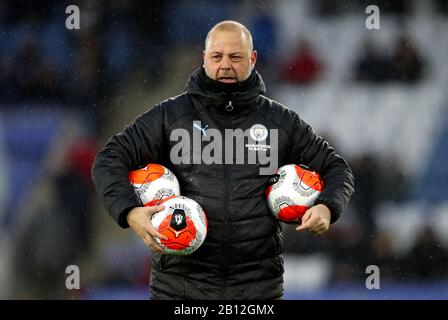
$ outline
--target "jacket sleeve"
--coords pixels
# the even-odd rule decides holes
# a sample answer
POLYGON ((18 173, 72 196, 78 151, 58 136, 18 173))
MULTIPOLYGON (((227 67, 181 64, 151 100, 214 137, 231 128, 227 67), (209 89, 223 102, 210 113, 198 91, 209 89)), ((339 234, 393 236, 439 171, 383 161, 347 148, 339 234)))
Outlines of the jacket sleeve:
POLYGON ((163 156, 164 147, 163 122, 162 106, 158 105, 139 117, 122 131, 109 139, 103 148, 97 155, 92 166, 92 179, 98 194, 107 211, 112 217, 121 227, 128 228, 129 226, 126 219, 127 213, 133 208, 141 205, 135 194, 132 186, 128 180, 129 171, 142 167, 151 162, 160 163, 163 156))
POLYGON ((288 163, 303 164, 309 167, 320 174, 324 183, 324 189, 317 199, 316 204, 324 204, 331 210, 331 223, 333 223, 338 219, 348 203, 350 198, 354 191, 354 178, 351 170, 346 160, 336 153, 334 149, 321 137, 317 135, 311 127, 301 119, 297 114, 293 113, 293 122, 291 130, 292 136, 289 151, 288 163))

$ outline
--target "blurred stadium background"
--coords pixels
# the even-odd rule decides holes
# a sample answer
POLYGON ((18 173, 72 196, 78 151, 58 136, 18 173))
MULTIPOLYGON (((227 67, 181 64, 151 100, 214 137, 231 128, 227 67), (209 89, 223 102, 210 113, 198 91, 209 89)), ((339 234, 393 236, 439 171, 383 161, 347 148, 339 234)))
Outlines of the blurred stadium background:
POLYGON ((3 0, 0 7, 0 299, 147 299, 151 252, 129 231, 120 229, 99 204, 90 180, 90 167, 95 153, 109 137, 157 102, 181 92, 190 73, 200 65, 205 35, 211 26, 224 19, 238 20, 250 28, 259 54, 258 69, 266 81, 270 96, 294 109, 349 160, 356 175, 357 190, 347 211, 328 233, 320 237, 297 233, 285 225, 285 299, 448 299, 448 1, 444 0, 321 0, 243 1, 239 0, 199 1, 186 0, 166 1, 39 1, 3 0), (65 267, 76 264, 81 269, 81 290, 68 291, 65 287, 65 267), (78 4, 81 14, 81 30, 67 30, 65 9, 68 4, 78 4), (374 3, 381 11, 381 30, 367 30, 365 8, 374 3), (381 273, 381 290, 366 290, 367 265, 378 265, 381 273))

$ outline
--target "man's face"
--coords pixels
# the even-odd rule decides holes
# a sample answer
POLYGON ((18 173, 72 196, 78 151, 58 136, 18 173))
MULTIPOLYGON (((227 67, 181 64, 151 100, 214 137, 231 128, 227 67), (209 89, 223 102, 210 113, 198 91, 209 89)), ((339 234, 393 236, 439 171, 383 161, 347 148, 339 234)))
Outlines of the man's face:
POLYGON ((256 51, 251 52, 249 42, 241 31, 214 31, 211 36, 207 46, 204 52, 204 68, 208 77, 226 83, 232 83, 244 81, 248 78, 256 62, 256 51))

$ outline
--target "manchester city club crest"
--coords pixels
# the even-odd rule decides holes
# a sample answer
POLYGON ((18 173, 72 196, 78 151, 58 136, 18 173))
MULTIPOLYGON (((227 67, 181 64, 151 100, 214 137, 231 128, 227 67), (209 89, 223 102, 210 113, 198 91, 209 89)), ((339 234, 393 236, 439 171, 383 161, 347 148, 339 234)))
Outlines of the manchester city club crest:
POLYGON ((260 124, 254 124, 250 129, 250 135, 252 139, 258 142, 260 141, 264 141, 267 137, 268 135, 268 131, 266 127, 264 125, 260 124))

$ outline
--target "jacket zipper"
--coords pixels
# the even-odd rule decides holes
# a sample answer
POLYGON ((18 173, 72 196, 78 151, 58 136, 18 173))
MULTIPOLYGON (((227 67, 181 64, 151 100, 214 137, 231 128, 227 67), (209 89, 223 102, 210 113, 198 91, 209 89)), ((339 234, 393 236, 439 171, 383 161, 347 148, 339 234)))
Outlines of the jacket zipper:
MULTIPOLYGON (((230 169, 230 165, 224 162, 224 207, 224 222, 221 239, 223 247, 221 264, 222 266, 222 270, 223 278, 222 278, 220 294, 222 299, 226 299, 226 294, 227 280, 229 269, 228 255, 229 227, 228 223, 230 214, 229 210, 230 194, 230 185, 229 181, 230 169)), ((229 99, 226 109, 229 113, 233 111, 233 103, 231 99, 229 99)), ((232 116, 230 114, 230 129, 234 128, 233 127, 232 120, 232 116)))
POLYGON ((229 100, 229 101, 225 108, 227 110, 225 111, 232 112, 234 108, 233 105, 232 100, 229 100))
POLYGON ((228 179, 229 171, 229 165, 224 164, 224 171, 225 175, 224 180, 225 195, 224 199, 225 203, 224 214, 224 223, 222 233, 222 243, 223 247, 221 264, 222 266, 222 276, 223 274, 221 285, 221 289, 220 291, 222 299, 226 299, 226 291, 228 272, 229 267, 228 258, 228 235, 229 229, 228 231, 229 209, 229 183, 228 179))

